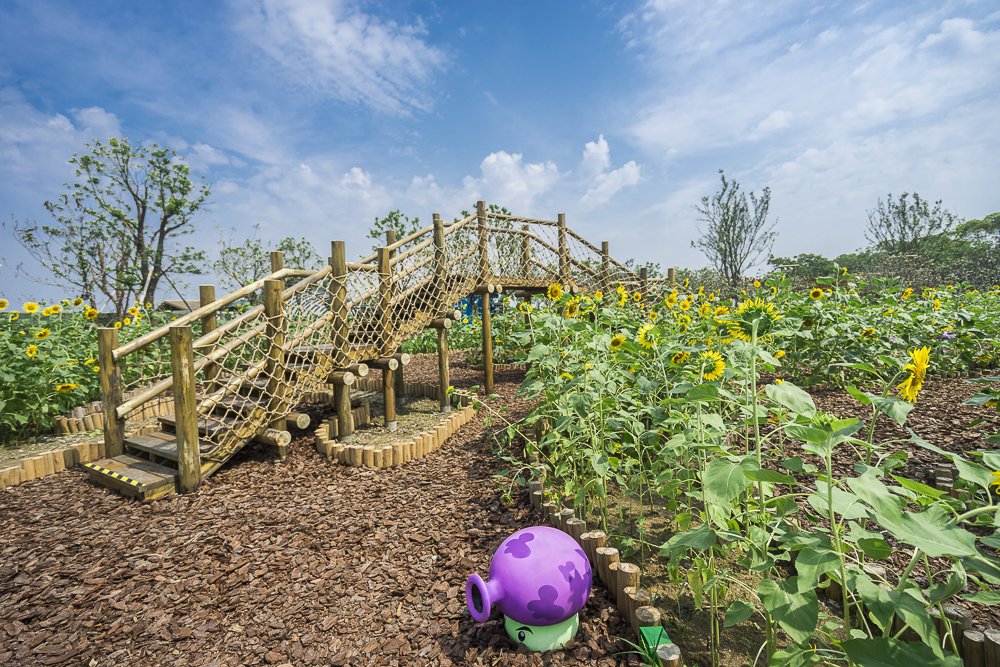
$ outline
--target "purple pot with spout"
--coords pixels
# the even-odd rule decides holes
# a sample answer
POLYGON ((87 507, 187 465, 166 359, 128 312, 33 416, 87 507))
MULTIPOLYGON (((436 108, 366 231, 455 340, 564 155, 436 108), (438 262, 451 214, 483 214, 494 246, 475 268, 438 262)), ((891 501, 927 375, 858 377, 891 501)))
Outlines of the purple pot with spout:
POLYGON ((497 605, 503 614, 517 623, 533 626, 545 626, 559 624, 576 615, 584 606, 589 596, 592 583, 591 567, 584 551, 572 537, 557 529, 544 526, 538 526, 519 530, 507 538, 494 553, 489 570, 489 581, 485 582, 478 574, 471 575, 466 582, 466 601, 473 618, 478 622, 487 622, 493 605, 497 605))

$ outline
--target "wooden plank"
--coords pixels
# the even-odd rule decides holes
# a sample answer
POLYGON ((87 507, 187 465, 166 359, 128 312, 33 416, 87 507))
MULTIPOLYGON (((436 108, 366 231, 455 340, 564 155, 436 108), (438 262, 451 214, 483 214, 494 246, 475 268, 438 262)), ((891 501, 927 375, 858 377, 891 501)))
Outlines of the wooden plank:
POLYGON ((126 495, 144 498, 156 497, 175 492, 175 484, 178 472, 131 455, 125 454, 103 459, 87 464, 91 480, 106 487, 113 488, 126 495))
MULTIPOLYGON (((208 417, 200 415, 197 421, 198 431, 200 435, 212 435, 220 431, 232 429, 237 422, 235 419, 214 416, 208 417)), ((158 418, 161 424, 171 427, 176 427, 176 416, 173 412, 168 414, 162 415, 158 418)))

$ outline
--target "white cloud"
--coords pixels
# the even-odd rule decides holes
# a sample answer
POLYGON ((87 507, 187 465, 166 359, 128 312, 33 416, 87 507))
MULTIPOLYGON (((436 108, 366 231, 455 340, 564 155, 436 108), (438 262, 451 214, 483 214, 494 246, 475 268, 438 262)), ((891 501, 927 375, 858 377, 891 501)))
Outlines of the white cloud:
POLYGON ((640 168, 634 161, 630 161, 620 168, 604 174, 599 174, 595 179, 594 184, 581 199, 581 203, 593 206, 597 206, 608 202, 618 191, 627 186, 636 186, 640 180, 640 168))
POLYGON ((610 165, 610 153, 609 146, 602 133, 597 142, 587 142, 584 147, 581 171, 585 176, 592 177, 605 171, 610 165))
POLYGON ((361 104, 382 112, 405 114, 413 109, 428 110, 433 100, 426 90, 435 73, 446 65, 447 58, 443 51, 425 42, 427 31, 423 24, 402 25, 366 14, 342 0, 257 0, 239 23, 244 33, 282 69, 282 75, 291 77, 298 85, 348 102, 361 104))
MULTIPOLYGON (((487 156, 480 165, 482 177, 477 184, 477 190, 490 201, 494 201, 512 210, 529 210, 535 198, 549 190, 561 178, 557 166, 552 162, 523 164, 521 153, 509 154, 501 150, 487 156)), ((467 180, 465 184, 467 189, 471 183, 467 180)))
MULTIPOLYGON (((229 164, 230 161, 224 152, 207 144, 197 142, 191 147, 192 151, 183 156, 189 167, 197 171, 208 171, 212 165, 216 165, 229 164)), ((176 147, 181 150, 180 146, 176 147)))
POLYGON ((352 167, 349 172, 345 173, 341 179, 341 184, 344 186, 356 185, 364 189, 371 187, 371 174, 363 171, 360 167, 352 167))
POLYGON ((793 114, 783 110, 775 110, 760 122, 749 135, 751 139, 757 139, 789 126, 793 114))

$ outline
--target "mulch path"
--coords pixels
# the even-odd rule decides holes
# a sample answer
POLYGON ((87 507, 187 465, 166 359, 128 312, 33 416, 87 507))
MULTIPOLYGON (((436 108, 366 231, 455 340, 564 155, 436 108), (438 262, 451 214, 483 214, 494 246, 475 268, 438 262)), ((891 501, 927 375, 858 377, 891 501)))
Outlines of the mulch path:
MULTIPOLYGON (((581 632, 567 650, 538 656, 519 651, 506 636, 497 611, 487 624, 475 624, 465 606, 464 583, 472 572, 486 573, 493 551, 508 534, 534 523, 525 497, 514 506, 504 506, 491 477, 502 465, 492 452, 479 415, 438 451, 400 468, 375 471, 341 466, 316 454, 311 433, 301 432, 285 459, 274 458, 264 446, 251 444, 191 495, 141 503, 90 483, 80 468, 0 491, 0 665, 177 665, 533 665, 552 664, 609 666, 637 662, 616 635, 633 638, 599 585, 581 615, 581 632)), ((528 406, 513 399, 524 371, 497 372, 496 391, 516 419, 528 406)), ((408 381, 436 381, 436 356, 420 355, 405 371, 408 381)), ((482 383, 482 374, 458 368, 462 353, 455 353, 452 384, 460 388, 482 383)))

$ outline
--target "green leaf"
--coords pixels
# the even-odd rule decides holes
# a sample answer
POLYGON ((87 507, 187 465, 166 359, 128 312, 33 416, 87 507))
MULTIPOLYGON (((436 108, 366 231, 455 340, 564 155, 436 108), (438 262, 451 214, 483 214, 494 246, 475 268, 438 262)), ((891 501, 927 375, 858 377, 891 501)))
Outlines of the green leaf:
POLYGON ((963 667, 962 659, 952 654, 945 656, 936 655, 932 648, 919 642, 906 643, 895 639, 879 637, 872 639, 851 639, 841 643, 841 648, 854 663, 866 667, 913 667, 917 665, 924 667, 963 667))
MULTIPOLYGON (((834 487, 832 494, 834 512, 840 515, 846 520, 868 518, 868 512, 862 503, 854 495, 834 487)), ((827 483, 817 479, 816 484, 818 492, 807 497, 808 503, 827 518, 829 518, 829 512, 827 504, 827 483)))
POLYGON ((743 601, 737 600, 730 605, 725 614, 724 627, 730 627, 744 621, 748 620, 753 614, 754 608, 743 601))
POLYGON ((758 585, 758 596, 766 609, 795 642, 802 643, 811 638, 816 627, 819 612, 817 596, 814 588, 800 593, 797 578, 793 576, 786 580, 776 581, 765 577, 758 585))
POLYGON ((869 611, 874 617, 876 622, 880 628, 884 629, 891 624, 895 613, 895 604, 887 591, 874 583, 868 574, 860 574, 855 581, 856 589, 869 611))
POLYGON ((528 354, 527 361, 530 362, 539 360, 551 353, 551 349, 549 346, 542 344, 536 344, 528 354))
POLYGON ((961 595, 961 597, 967 600, 978 603, 991 606, 1000 604, 1000 591, 982 591, 974 593, 961 595))
POLYGON ((831 550, 809 547, 800 551, 795 563, 798 574, 798 584, 800 593, 806 590, 815 589, 819 583, 822 575, 839 569, 841 561, 837 554, 831 550))
POLYGON ((892 547, 886 540, 877 538, 861 538, 857 540, 858 547, 869 557, 878 560, 884 559, 892 554, 892 547))
POLYGON ((992 480, 990 472, 986 467, 974 462, 967 462, 957 457, 953 464, 958 468, 960 478, 974 483, 980 486, 984 491, 989 492, 989 486, 992 480))
POLYGON ((1000 560, 994 557, 978 551, 975 556, 971 557, 962 558, 961 562, 964 568, 968 571, 973 571, 979 573, 989 583, 995 585, 1000 585, 1000 560))
POLYGON ((907 478, 894 475, 889 475, 894 479, 901 484, 902 487, 910 490, 921 495, 937 499, 946 494, 949 492, 938 490, 918 482, 911 480, 907 478))
POLYGON ((766 385, 765 390, 768 397, 794 412, 811 418, 816 412, 815 404, 809 394, 791 382, 783 382, 783 383, 766 385))
POLYGON ((715 458, 707 467, 704 474, 705 496, 707 501, 727 508, 734 499, 738 497, 747 487, 748 483, 742 467, 723 458, 715 458))
POLYGON ((716 544, 717 534, 708 524, 701 524, 695 529, 685 532, 676 534, 669 540, 660 547, 661 553, 673 551, 680 548, 705 550, 716 544))
POLYGON ((853 386, 849 386, 845 388, 849 394, 865 406, 871 404, 871 400, 868 394, 862 392, 853 386))
POLYGON ((796 480, 790 475, 767 469, 754 468, 748 469, 744 468, 744 474, 747 479, 752 482, 784 483, 789 484, 794 484, 796 480))
POLYGON ((961 591, 965 586, 967 582, 967 577, 965 569, 960 562, 954 562, 948 576, 948 579, 943 583, 936 583, 929 586, 925 592, 930 604, 936 604, 949 598, 961 591))
POLYGON ((706 383, 694 387, 687 392, 686 399, 693 401, 711 401, 718 400, 719 396, 719 392, 718 387, 712 384, 706 383))
POLYGON ((933 505, 926 510, 918 513, 906 512, 898 519, 881 514, 876 515, 876 520, 897 539, 917 547, 931 557, 950 556, 975 556, 978 552, 975 546, 975 536, 960 527, 948 524, 943 510, 937 505, 933 505))
POLYGON ((887 397, 877 396, 871 395, 871 401, 884 413, 895 421, 901 426, 905 424, 907 416, 914 407, 914 405, 900 398, 891 396, 887 397))
POLYGON ((881 481, 872 475, 868 474, 848 479, 848 484, 853 492, 874 508, 877 513, 886 516, 897 522, 901 514, 901 506, 904 501, 900 497, 892 495, 881 481))
POLYGON ((829 433, 821 429, 805 426, 792 424, 786 427, 786 431, 790 437, 819 445, 825 445, 829 437, 829 433))

